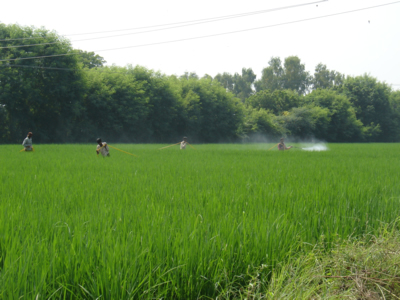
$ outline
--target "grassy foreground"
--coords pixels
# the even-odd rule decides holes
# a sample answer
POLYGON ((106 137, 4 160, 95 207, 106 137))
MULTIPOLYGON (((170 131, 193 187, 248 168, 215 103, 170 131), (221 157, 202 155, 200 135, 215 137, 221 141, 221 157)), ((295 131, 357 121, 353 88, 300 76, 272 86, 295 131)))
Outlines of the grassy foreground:
POLYGON ((328 252, 322 241, 307 253, 301 253, 278 265, 270 274, 265 272, 265 266, 256 267, 249 270, 244 274, 237 277, 244 278, 247 284, 239 286, 232 282, 219 294, 218 299, 268 299, 272 300, 281 299, 313 300, 322 299, 326 300, 359 299, 377 300, 382 299, 400 299, 400 234, 398 222, 383 225, 379 234, 375 236, 367 234, 356 239, 352 237, 337 243, 328 252))
POLYGON ((237 276, 248 273, 249 268, 264 266, 264 271, 272 270, 280 262, 289 261, 293 253, 308 252, 318 242, 327 247, 343 238, 378 232, 382 222, 389 223, 399 216, 400 186, 398 172, 400 149, 398 144, 329 145, 330 151, 308 152, 295 149, 285 152, 267 151, 273 144, 235 145, 194 145, 196 150, 179 151, 178 146, 158 151, 163 145, 112 145, 140 156, 136 158, 111 149, 111 157, 104 159, 95 155, 95 145, 35 145, 35 153, 18 153, 22 146, 0 146, 0 183, 0 287, 0 299, 122 299, 145 299, 155 298, 176 299, 215 298, 231 287, 247 285, 246 278, 237 276))

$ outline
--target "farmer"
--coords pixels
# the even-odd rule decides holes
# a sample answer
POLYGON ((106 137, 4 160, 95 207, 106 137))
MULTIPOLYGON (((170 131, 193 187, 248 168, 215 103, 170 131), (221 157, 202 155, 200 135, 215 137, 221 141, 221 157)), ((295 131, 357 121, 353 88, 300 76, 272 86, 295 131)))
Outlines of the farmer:
POLYGON ((102 142, 101 138, 99 138, 98 137, 97 142, 98 143, 96 151, 97 155, 100 153, 104 156, 103 157, 110 157, 109 150, 108 146, 106 142, 102 142))
POLYGON ((24 150, 27 151, 33 151, 32 140, 32 136, 33 136, 32 132, 29 132, 27 135, 27 136, 24 140, 22 144, 24 146, 24 150))
POLYGON ((291 149, 292 147, 293 146, 286 147, 285 143, 284 142, 284 138, 282 138, 281 137, 280 142, 278 145, 278 150, 282 150, 282 151, 291 149))
POLYGON ((181 150, 185 150, 186 148, 187 143, 188 145, 187 138, 188 137, 183 137, 183 140, 180 144, 180 148, 181 150))

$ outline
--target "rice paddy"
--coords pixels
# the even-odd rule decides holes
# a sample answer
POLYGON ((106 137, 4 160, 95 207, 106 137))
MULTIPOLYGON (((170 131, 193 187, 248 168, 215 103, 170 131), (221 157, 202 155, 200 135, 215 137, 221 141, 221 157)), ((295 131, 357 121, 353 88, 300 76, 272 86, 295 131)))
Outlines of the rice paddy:
POLYGON ((382 222, 391 222, 399 216, 400 190, 398 172, 400 149, 399 144, 328 144, 329 150, 319 152, 294 149, 285 152, 267 151, 274 144, 223 145, 194 145, 196 149, 179 150, 179 146, 158 150, 165 145, 110 144, 140 157, 135 157, 110 149, 111 158, 96 157, 94 145, 36 145, 33 153, 20 153, 21 145, 0 145, 0 299, 178 299, 215 298, 228 283, 235 281, 250 268, 265 265, 270 269, 296 252, 309 250, 316 242, 323 240, 327 246, 341 238, 377 232, 382 222))

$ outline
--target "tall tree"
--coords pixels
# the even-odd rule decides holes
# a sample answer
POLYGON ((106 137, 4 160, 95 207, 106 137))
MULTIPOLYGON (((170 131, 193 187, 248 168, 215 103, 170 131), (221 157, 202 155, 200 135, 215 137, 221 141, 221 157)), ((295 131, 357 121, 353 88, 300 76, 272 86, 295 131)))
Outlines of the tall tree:
POLYGON ((242 68, 242 74, 235 73, 233 80, 234 85, 233 88, 233 93, 244 102, 246 98, 247 98, 253 93, 253 89, 252 87, 254 82, 256 78, 255 74, 251 68, 247 69, 246 68, 242 68))
POLYGON ((241 74, 237 73, 236 72, 233 76, 229 73, 217 74, 214 79, 221 83, 221 84, 226 90, 231 92, 240 99, 244 102, 246 98, 253 94, 253 85, 256 78, 255 74, 251 68, 245 69, 247 68, 242 68, 241 74))
POLYGON ((185 72, 184 74, 180 76, 180 79, 184 79, 189 80, 191 78, 199 79, 199 76, 194 72, 185 72))
POLYGON ((272 91, 276 90, 289 89, 294 91, 299 94, 303 94, 307 92, 311 83, 311 77, 309 72, 305 71, 305 65, 301 63, 300 59, 296 56, 290 56, 285 59, 283 68, 280 58, 276 57, 272 57, 269 63, 269 67, 263 69, 262 76, 260 80, 256 81, 255 86, 257 92, 263 90, 268 89, 272 91))
POLYGON ((344 75, 338 72, 330 70, 328 70, 326 65, 320 63, 315 67, 314 77, 312 80, 313 89, 328 89, 343 84, 344 78, 345 80, 344 75))
POLYGON ((297 92, 301 95, 307 92, 311 83, 311 77, 309 72, 305 71, 305 65, 301 63, 300 59, 296 56, 290 56, 285 59, 284 66, 285 71, 284 78, 284 88, 292 90, 297 92))
POLYGON ((283 82, 285 73, 283 69, 281 59, 278 57, 272 57, 268 63, 270 65, 262 70, 262 75, 261 79, 255 82, 255 87, 257 92, 264 90, 269 90, 271 91, 284 89, 284 85, 283 82))
POLYGON ((233 92, 234 84, 234 79, 232 75, 226 72, 222 73, 224 74, 217 74, 214 78, 214 80, 216 80, 228 91, 229 91, 233 92))
POLYGON ((2 59, 17 59, 0 63, 1 70, 0 75, 0 104, 5 110, 9 124, 7 142, 18 142, 21 137, 25 136, 27 131, 39 131, 35 136, 35 140, 39 142, 52 142, 73 140, 72 132, 76 118, 80 110, 80 103, 84 93, 82 78, 82 73, 79 69, 78 61, 69 42, 56 34, 47 30, 21 26, 0 24, 0 39, 7 40, 1 42, 2 47, 9 47, 2 49, 2 59), (22 60, 26 57, 37 57, 33 59, 22 60), (26 46, 20 48, 21 44, 26 46), (21 40, 20 38, 30 38, 21 40))

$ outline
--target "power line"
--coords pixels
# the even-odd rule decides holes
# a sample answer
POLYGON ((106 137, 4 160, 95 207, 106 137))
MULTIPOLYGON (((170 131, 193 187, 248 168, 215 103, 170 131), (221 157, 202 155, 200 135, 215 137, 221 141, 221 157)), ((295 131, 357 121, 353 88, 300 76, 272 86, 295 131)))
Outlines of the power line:
MULTIPOLYGON (((200 19, 188 21, 179 22, 148 26, 132 28, 107 31, 96 32, 86 33, 72 34, 62 35, 65 36, 70 36, 85 35, 117 32, 134 30, 143 29, 168 26, 182 24, 197 22, 201 22, 211 20, 222 19, 226 19, 245 16, 249 15, 258 14, 274 11, 297 7, 315 4, 323 2, 327 2, 329 0, 320 0, 320 1, 289 6, 285 7, 278 8, 251 12, 222 16, 210 18, 200 19)), ((25 40, 47 38, 45 37, 26 37, 28 38, 5 39, 0 39, 0 42, 5 41, 25 40)))
POLYGON ((39 66, 23 65, 12 65, 9 64, 5 65, 0 65, 0 67, 12 67, 25 68, 42 69, 54 70, 67 71, 81 71, 84 69, 78 69, 66 68, 48 67, 39 66))
MULTIPOLYGON (((152 32, 161 31, 191 26, 208 23, 222 21, 235 18, 244 17, 271 12, 298 7, 319 3, 328 1, 326 0, 321 1, 301 4, 283 7, 272 9, 253 12, 241 14, 230 16, 216 18, 211 20, 203 21, 195 23, 174 26, 170 27, 155 29, 144 31, 107 36, 89 38, 70 41, 72 42, 76 42, 101 39, 118 37, 152 32)), ((57 42, 42 43, 34 44, 16 45, 0 47, 0 49, 13 48, 21 48, 43 45, 47 45, 63 43, 63 41, 55 41, 57 42)), ((1 41, 11 41, 9 40, 0 40, 1 41)))
MULTIPOLYGON (((325 18, 330 17, 362 11, 389 5, 400 3, 400 0, 395 2, 389 3, 353 10, 332 14, 304 19, 287 22, 258 27, 240 30, 228 32, 209 35, 174 40, 161 42, 157 42, 145 44, 137 45, 106 49, 96 50, 92 52, 112 51, 119 50, 135 48, 150 46, 173 43, 193 40, 232 34, 245 32, 286 25, 293 24, 325 18)), ((0 62, 20 60, 27 60, 43 58, 57 57, 73 55, 77 55, 80 53, 74 53, 69 53, 53 55, 42 56, 30 57, 26 57, 10 59, 4 59, 0 60, 0 62)))

